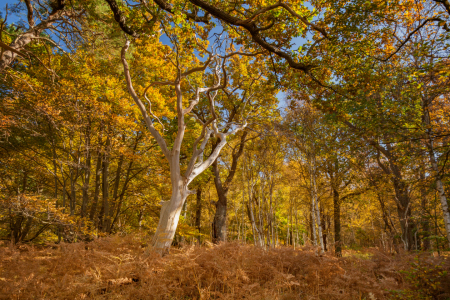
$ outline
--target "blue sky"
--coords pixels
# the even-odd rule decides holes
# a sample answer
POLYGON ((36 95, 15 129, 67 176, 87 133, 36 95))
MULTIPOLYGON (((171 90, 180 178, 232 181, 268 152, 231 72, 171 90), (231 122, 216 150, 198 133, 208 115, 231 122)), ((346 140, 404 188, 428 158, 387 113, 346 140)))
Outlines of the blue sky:
MULTIPOLYGON (((26 10, 18 14, 12 13, 9 10, 7 22, 9 24, 13 23, 17 24, 22 21, 26 19, 26 10)), ((0 5, 0 12, 2 17, 5 18, 5 9, 7 4, 10 9, 12 5, 18 3, 18 0, 2 0, 2 2, 0 5)), ((293 45, 291 49, 294 50, 298 49, 298 47, 306 43, 308 40, 300 37, 298 37, 293 39, 293 45)), ((281 109, 285 107, 285 93, 280 91, 277 95, 279 102, 278 108, 281 109)), ((164 44, 171 45, 169 38, 165 34, 160 39, 164 44)), ((217 25, 210 34, 219 33, 222 31, 222 27, 219 25, 217 25)))

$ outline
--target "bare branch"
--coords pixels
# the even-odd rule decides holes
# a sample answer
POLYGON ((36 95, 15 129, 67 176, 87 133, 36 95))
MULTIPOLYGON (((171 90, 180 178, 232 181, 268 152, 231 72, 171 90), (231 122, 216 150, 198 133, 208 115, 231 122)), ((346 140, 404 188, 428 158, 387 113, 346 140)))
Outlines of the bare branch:
POLYGON ((32 27, 35 25, 33 18, 33 8, 30 0, 25 0, 25 2, 27 9, 27 17, 29 26, 32 27))
POLYGON ((314 30, 321 33, 324 37, 328 38, 327 32, 322 28, 312 23, 308 22, 306 18, 301 16, 291 9, 291 7, 286 4, 280 2, 261 9, 248 19, 244 20, 237 18, 202 0, 188 0, 193 4, 198 6, 212 15, 229 24, 241 27, 247 30, 251 34, 253 41, 258 44, 266 50, 277 55, 278 56, 284 58, 292 68, 300 70, 307 73, 313 68, 313 65, 296 62, 291 54, 280 49, 267 41, 259 35, 261 30, 255 23, 255 18, 261 14, 276 8, 282 7, 288 11, 292 15, 301 20, 305 25, 309 26, 314 30))
MULTIPOLYGON (((183 12, 187 18, 197 22, 209 23, 209 13, 206 13, 205 16, 198 16, 197 13, 191 13, 184 11, 183 12)), ((172 5, 163 0, 153 0, 159 7, 168 12, 174 14, 172 5)))
POLYGON ((119 8, 117 2, 114 0, 105 0, 109 5, 112 12, 113 12, 114 18, 122 30, 123 31, 127 34, 135 38, 137 38, 141 35, 138 33, 133 29, 127 25, 125 16, 124 16, 122 12, 119 8))
POLYGON ((414 30, 408 34, 404 41, 400 43, 400 44, 394 52, 393 52, 385 58, 384 59, 376 58, 376 57, 374 58, 380 61, 385 62, 387 61, 401 50, 406 43, 410 40, 412 36, 416 33, 429 22, 436 21, 443 21, 439 18, 429 18, 431 19, 427 19, 414 30))
POLYGON ((167 145, 164 139, 154 126, 152 121, 146 110, 144 105, 139 98, 134 89, 132 83, 131 76, 129 71, 129 67, 125 56, 130 44, 130 40, 127 40, 121 51, 121 58, 124 68, 125 77, 128 89, 130 94, 140 110, 143 116, 147 126, 150 132, 157 142, 167 159, 170 159, 170 153, 168 149, 167 145))

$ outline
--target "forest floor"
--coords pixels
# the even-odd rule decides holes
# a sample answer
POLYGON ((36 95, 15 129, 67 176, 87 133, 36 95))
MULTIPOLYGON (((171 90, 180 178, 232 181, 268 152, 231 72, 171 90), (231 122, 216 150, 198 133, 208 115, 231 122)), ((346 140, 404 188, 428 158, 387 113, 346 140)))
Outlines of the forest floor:
POLYGON ((251 245, 235 243, 226 243, 216 246, 186 246, 180 249, 172 249, 170 254, 164 257, 151 251, 146 253, 142 236, 114 236, 87 243, 62 244, 44 247, 24 245, 16 247, 5 245, 0 248, 0 299, 278 299, 282 300, 303 299, 450 299, 450 258, 444 255, 436 256, 431 253, 402 253, 394 256, 372 249, 366 249, 362 252, 346 251, 343 258, 337 258, 329 253, 318 257, 312 247, 297 248, 285 247, 265 250, 251 245))

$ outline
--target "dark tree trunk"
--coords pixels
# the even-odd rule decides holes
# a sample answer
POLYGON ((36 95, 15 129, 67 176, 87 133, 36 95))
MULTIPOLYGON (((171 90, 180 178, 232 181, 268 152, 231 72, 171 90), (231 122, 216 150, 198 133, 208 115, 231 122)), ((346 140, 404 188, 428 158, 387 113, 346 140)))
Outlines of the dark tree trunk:
POLYGON ((111 222, 109 212, 110 212, 109 207, 110 203, 109 202, 109 183, 108 179, 109 175, 109 155, 110 145, 111 141, 109 135, 106 141, 105 150, 105 154, 103 155, 102 168, 102 206, 101 211, 99 217, 100 225, 100 229, 105 232, 109 231, 109 227, 111 222))
POLYGON ((85 147, 86 151, 85 164, 84 169, 85 167, 85 172, 83 177, 82 200, 81 213, 81 217, 85 217, 86 214, 89 197, 88 191, 89 189, 90 180, 91 172, 91 151, 90 146, 91 148, 90 141, 90 129, 91 123, 89 119, 88 120, 88 127, 86 131, 85 143, 86 143, 85 147))
POLYGON ((223 188, 219 173, 217 160, 213 163, 214 181, 215 185, 218 196, 218 200, 215 204, 216 208, 216 211, 213 222, 212 235, 212 242, 217 243, 222 241, 226 241, 227 237, 227 194, 227 190, 223 188))
POLYGON ((397 207, 397 211, 400 222, 402 233, 401 238, 406 250, 411 250, 414 244, 415 225, 412 221, 411 216, 412 207, 411 206, 411 199, 408 190, 408 186, 403 179, 401 166, 394 155, 391 144, 387 143, 385 149, 377 144, 375 146, 377 150, 382 152, 388 161, 388 166, 381 162, 378 151, 377 160, 378 164, 388 176, 389 175, 394 188, 395 196, 395 200, 397 207))
POLYGON ((102 168, 102 159, 103 161, 102 155, 100 151, 98 151, 97 156, 96 170, 95 183, 95 190, 92 204, 90 213, 89 218, 92 221, 94 221, 94 218, 97 211, 98 201, 100 192, 102 168))
POLYGON ((116 170, 116 174, 113 188, 113 192, 111 206, 109 216, 110 224, 107 229, 107 233, 111 233, 114 218, 114 214, 116 209, 116 205, 120 210, 119 205, 117 202, 119 186, 120 182, 120 177, 124 160, 124 155, 122 154, 119 159, 118 165, 116 170))
POLYGON ((74 176, 72 169, 70 172, 70 203, 69 201, 70 214, 71 216, 75 214, 76 193, 76 182, 77 176, 74 176))
POLYGON ((321 222, 322 232, 322 236, 324 248, 323 250, 326 252, 327 250, 328 252, 327 247, 327 236, 326 229, 327 231, 326 223, 328 216, 326 215, 325 214, 322 207, 321 208, 321 222))
POLYGON ((425 186, 425 176, 424 171, 421 171, 420 174, 421 186, 420 190, 421 202, 422 216, 421 220, 422 224, 422 232, 423 230, 422 238, 423 242, 422 246, 422 250, 427 251, 430 249, 430 238, 429 240, 430 232, 430 227, 428 218, 427 203, 427 194, 425 186))
POLYGON ((402 182, 398 181, 394 176, 393 180, 394 184, 395 197, 397 198, 397 210, 400 223, 402 231, 402 240, 404 244, 406 250, 412 250, 414 243, 414 237, 415 225, 412 221, 411 216, 411 212, 410 197, 409 197, 406 185, 402 182))
POLYGON ((230 170, 228 175, 223 185, 220 176, 220 171, 218 167, 217 159, 212 165, 213 170, 214 174, 214 181, 216 189, 218 196, 218 200, 216 204, 216 211, 213 222, 212 229, 212 239, 213 243, 216 243, 227 240, 227 195, 229 187, 233 179, 236 172, 238 161, 243 152, 248 132, 244 131, 241 137, 239 147, 237 151, 232 153, 232 161, 230 170))
POLYGON ((197 239, 199 244, 201 244, 201 221, 202 197, 202 187, 199 186, 197 189, 196 196, 196 209, 195 222, 195 226, 198 231, 198 234, 197 239))
POLYGON ((335 189, 333 189, 333 196, 334 218, 334 224, 335 246, 335 254, 337 257, 341 257, 342 255, 341 231, 341 226, 340 203, 340 199, 339 192, 335 189))
MULTIPOLYGON (((118 200, 117 207, 115 210, 115 216, 114 213, 114 208, 111 213, 112 218, 112 222, 110 228, 111 233, 116 223, 120 213, 123 202, 123 200, 128 184, 131 179, 130 177, 131 169, 134 161, 130 161, 127 169, 126 174, 120 195, 118 200)), ((118 170, 119 170, 116 174, 116 184, 114 190, 114 194, 113 198, 115 202, 116 201, 119 185, 118 176, 120 175, 120 171, 122 167, 123 161, 124 156, 122 154, 119 164, 118 170)), ((140 139, 143 135, 138 135, 135 142, 133 149, 133 154, 135 153, 140 139)))
POLYGON ((133 164, 133 162, 132 160, 129 164, 126 175, 123 187, 121 192, 119 198, 116 211, 115 216, 111 224, 111 228, 110 231, 112 231, 115 224, 116 223, 120 213, 123 202, 123 199, 130 180, 130 176, 131 168, 133 164))
POLYGON ((384 202, 382 199, 380 194, 378 192, 377 194, 377 198, 380 204, 381 209, 382 213, 382 217, 385 224, 385 232, 390 234, 392 231, 393 226, 392 225, 389 220, 385 206, 384 202))

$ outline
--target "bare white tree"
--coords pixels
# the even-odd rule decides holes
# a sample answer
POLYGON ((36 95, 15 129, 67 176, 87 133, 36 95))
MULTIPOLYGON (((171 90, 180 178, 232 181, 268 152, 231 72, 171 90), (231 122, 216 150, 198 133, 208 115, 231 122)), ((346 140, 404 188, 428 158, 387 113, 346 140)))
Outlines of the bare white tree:
POLYGON ((129 67, 125 56, 130 44, 128 40, 122 49, 121 55, 128 91, 139 108, 151 134, 156 140, 167 160, 170 168, 172 191, 171 199, 162 203, 159 223, 152 242, 153 247, 163 254, 169 250, 176 230, 183 205, 188 195, 195 192, 189 190, 188 185, 196 177, 207 169, 216 159, 227 142, 227 136, 232 135, 246 127, 247 123, 244 119, 241 123, 227 124, 223 126, 233 129, 222 133, 223 128, 219 128, 215 107, 215 99, 219 90, 225 88, 227 84, 227 76, 225 68, 226 59, 239 53, 233 53, 223 56, 210 54, 204 65, 182 72, 180 66, 177 66, 178 70, 175 81, 153 82, 145 89, 143 97, 147 100, 150 106, 148 111, 133 87, 129 67), (176 94, 176 104, 178 127, 177 134, 172 149, 169 149, 165 139, 155 127, 152 118, 158 120, 151 110, 151 103, 146 94, 149 87, 162 85, 174 86, 176 94), (195 98, 189 102, 188 107, 183 107, 183 95, 181 87, 182 80, 193 73, 202 72, 213 66, 215 81, 212 87, 196 88, 195 98), (181 173, 180 158, 180 152, 186 127, 185 120, 186 115, 191 115, 202 127, 201 133, 194 142, 191 156, 184 174, 181 173), (200 102, 200 93, 205 93, 209 103, 210 118, 203 122, 193 111, 194 107, 200 102), (204 150, 211 137, 217 137, 220 141, 208 158, 204 159, 204 150))

